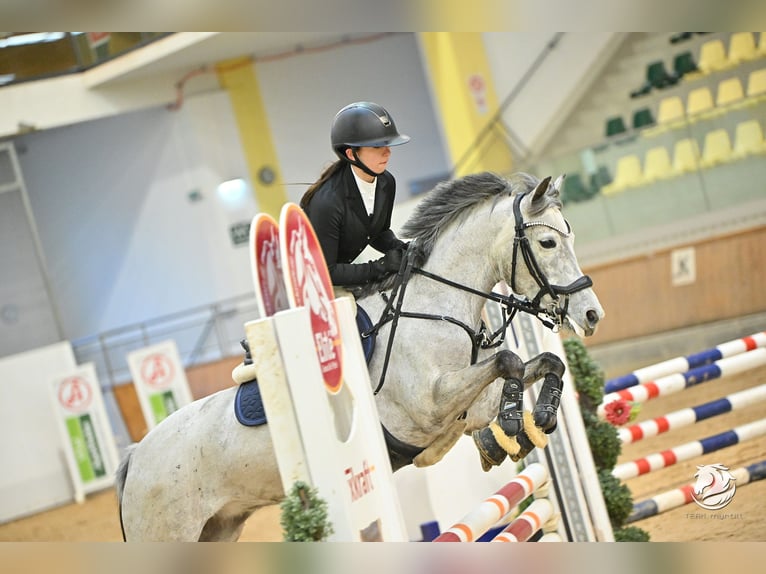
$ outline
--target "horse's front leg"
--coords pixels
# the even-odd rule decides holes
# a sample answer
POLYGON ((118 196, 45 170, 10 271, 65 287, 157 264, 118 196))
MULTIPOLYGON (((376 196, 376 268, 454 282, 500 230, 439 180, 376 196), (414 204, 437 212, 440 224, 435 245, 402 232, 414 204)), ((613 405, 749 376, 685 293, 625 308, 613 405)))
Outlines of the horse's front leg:
POLYGON ((534 424, 547 434, 553 433, 557 426, 557 413, 563 388, 562 377, 566 368, 560 358, 551 352, 544 352, 525 363, 523 382, 525 389, 538 380, 544 378, 543 383, 538 396, 533 414, 534 424))
POLYGON ((547 445, 547 438, 543 435, 552 433, 557 425, 556 413, 560 402, 564 364, 555 354, 546 352, 535 357, 524 365, 523 375, 519 378, 507 378, 503 386, 497 420, 485 428, 472 433, 474 441, 480 453, 482 466, 485 471, 502 463, 508 454, 515 461, 522 459, 536 447, 543 447, 547 445), (545 379, 532 414, 523 412, 523 391, 540 378, 545 379))
POLYGON ((521 379, 524 373, 524 363, 519 357, 507 350, 501 350, 490 358, 465 368, 443 374, 435 382, 433 394, 430 398, 432 402, 432 409, 423 409, 421 404, 421 411, 428 413, 429 421, 420 421, 431 426, 435 423, 442 431, 413 461, 416 466, 428 466, 436 463, 449 451, 464 433, 467 425, 464 414, 468 408, 490 384, 499 378, 515 381, 518 388, 522 388, 521 379))

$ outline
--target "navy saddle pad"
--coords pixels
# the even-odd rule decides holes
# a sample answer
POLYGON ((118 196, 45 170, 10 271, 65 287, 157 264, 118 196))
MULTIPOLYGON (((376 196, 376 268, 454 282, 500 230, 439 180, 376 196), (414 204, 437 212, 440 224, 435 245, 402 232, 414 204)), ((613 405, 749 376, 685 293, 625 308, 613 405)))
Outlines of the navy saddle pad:
POLYGON ((259 387, 256 379, 240 384, 237 390, 234 406, 237 419, 240 423, 246 426, 258 426, 266 423, 267 421, 259 387))

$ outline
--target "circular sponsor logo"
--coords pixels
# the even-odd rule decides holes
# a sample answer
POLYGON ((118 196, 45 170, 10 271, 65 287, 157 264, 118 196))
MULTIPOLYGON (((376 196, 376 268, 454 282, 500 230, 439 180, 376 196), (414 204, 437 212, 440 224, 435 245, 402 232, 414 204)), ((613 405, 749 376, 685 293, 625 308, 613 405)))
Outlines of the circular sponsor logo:
POLYGON ((732 499, 736 490, 736 477, 730 473, 728 467, 719 463, 708 465, 698 465, 694 477, 697 479, 693 486, 692 493, 692 498, 697 505, 708 510, 718 510, 725 507, 732 499))
POLYGON ((86 380, 77 376, 64 379, 60 384, 58 391, 58 399, 60 404, 67 410, 74 412, 82 412, 87 410, 92 403, 93 395, 91 387, 86 380))
POLYGON ((144 358, 140 367, 140 372, 142 380, 148 385, 155 388, 160 389, 166 388, 170 386, 174 377, 174 368, 172 363, 166 355, 159 353, 155 353, 144 358))

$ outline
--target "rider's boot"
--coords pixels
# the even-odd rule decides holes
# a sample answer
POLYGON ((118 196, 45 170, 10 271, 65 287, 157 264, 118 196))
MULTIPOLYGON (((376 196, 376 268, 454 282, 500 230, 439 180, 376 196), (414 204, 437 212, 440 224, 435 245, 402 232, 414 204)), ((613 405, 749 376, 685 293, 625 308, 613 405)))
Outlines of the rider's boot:
POLYGON ((551 433, 557 428, 557 411, 559 407, 563 386, 563 380, 554 373, 549 373, 545 375, 543 384, 537 400, 533 415, 535 425, 541 429, 546 435, 551 433))

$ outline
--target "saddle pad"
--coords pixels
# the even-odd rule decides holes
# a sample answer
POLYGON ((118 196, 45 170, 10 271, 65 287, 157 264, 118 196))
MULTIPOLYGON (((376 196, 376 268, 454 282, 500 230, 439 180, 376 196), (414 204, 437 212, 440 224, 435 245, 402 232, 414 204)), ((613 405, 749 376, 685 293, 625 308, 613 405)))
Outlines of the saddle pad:
POLYGON ((245 426, 256 426, 266 424, 267 421, 259 387, 256 379, 240 384, 237 391, 234 403, 235 414, 238 421, 245 426))
POLYGON ((357 303, 356 323, 360 336, 366 363, 369 364, 372 355, 375 347, 376 336, 375 332, 366 337, 362 337, 362 333, 372 328, 373 324, 367 312, 357 303))

